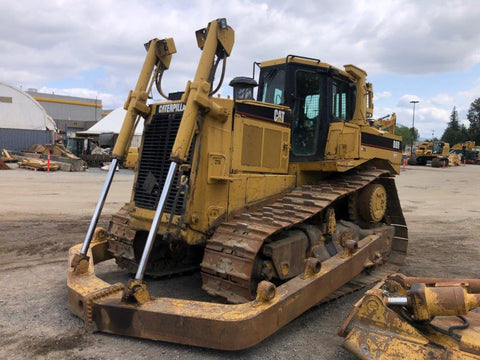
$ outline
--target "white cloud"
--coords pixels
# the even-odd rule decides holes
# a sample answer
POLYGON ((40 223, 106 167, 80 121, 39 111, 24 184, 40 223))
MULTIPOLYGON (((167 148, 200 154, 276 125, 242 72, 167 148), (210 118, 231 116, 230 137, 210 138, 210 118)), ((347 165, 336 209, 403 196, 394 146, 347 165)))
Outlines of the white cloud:
POLYGON ((375 92, 374 96, 374 100, 378 100, 391 98, 392 95, 391 92, 387 91, 383 91, 381 92, 375 92))
POLYGON ((434 105, 439 106, 448 106, 453 107, 455 104, 455 100, 452 95, 447 94, 443 93, 437 95, 431 99, 431 103, 434 105))
POLYGON ((473 88, 463 91, 459 92, 460 97, 464 98, 464 103, 468 104, 468 108, 462 108, 461 110, 466 112, 470 106, 471 103, 476 99, 480 97, 480 78, 476 78, 475 84, 473 88))
POLYGON ((448 124, 453 107, 447 104, 441 107, 437 106, 441 98, 450 99, 450 97, 443 94, 437 95, 429 99, 420 98, 414 95, 406 95, 401 96, 396 106, 389 108, 380 108, 376 109, 376 114, 381 114, 381 110, 388 113, 395 112, 397 116, 397 124, 411 128, 414 120, 414 126, 419 132, 420 137, 430 139, 433 133, 435 137, 440 138, 448 124), (413 103, 409 102, 413 100, 419 102, 415 104, 415 115, 413 115, 413 103))
MULTIPOLYGON (((58 93, 93 94, 102 99, 104 106, 113 107, 122 105, 127 94, 134 86, 145 55, 143 44, 151 38, 174 37, 178 53, 173 56, 171 68, 164 77, 165 92, 182 91, 187 81, 193 77, 200 54, 193 32, 215 18, 225 17, 235 31, 236 43, 228 62, 225 83, 235 76, 252 74, 252 62, 296 54, 318 58, 339 67, 347 63, 354 63, 371 74, 436 74, 464 70, 480 62, 480 7, 475 0, 433 2, 427 1, 403 0, 368 1, 332 0, 314 1, 234 0, 219 2, 204 0, 194 3, 185 0, 169 1, 84 0, 30 1, 3 1, 0 17, 2 60, 0 67, 0 79, 21 87, 54 88, 58 93)), ((419 128, 422 134, 431 133, 431 127, 437 123, 438 132, 448 119, 452 106, 456 105, 460 114, 464 114, 469 105, 480 93, 480 82, 469 89, 437 89, 434 96, 422 88, 403 89, 399 94, 412 93, 417 94, 400 96, 395 88, 398 84, 392 83, 389 88, 375 94, 375 101, 397 102, 396 106, 389 106, 402 120, 411 118, 411 99, 419 99, 418 110, 419 128)), ((229 93, 228 86, 223 86, 222 93, 229 93)))
POLYGON ((420 102, 421 100, 418 96, 414 95, 406 94, 399 98, 398 105, 400 107, 413 107, 413 103, 410 102, 415 101, 420 102))

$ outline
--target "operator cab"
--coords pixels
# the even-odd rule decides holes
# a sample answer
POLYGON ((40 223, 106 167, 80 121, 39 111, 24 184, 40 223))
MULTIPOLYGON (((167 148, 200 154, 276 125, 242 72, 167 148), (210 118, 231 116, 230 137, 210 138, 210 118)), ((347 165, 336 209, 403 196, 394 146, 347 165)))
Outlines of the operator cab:
POLYGON ((443 142, 434 142, 433 149, 433 154, 442 154, 443 150, 444 144, 443 142))
POLYGON ((305 162, 323 160, 330 122, 339 121, 350 121, 354 115, 356 96, 356 88, 354 83, 344 72, 318 60, 304 57, 290 55, 283 59, 268 61, 261 64, 261 68, 257 98, 258 101, 287 106, 292 109, 290 162, 305 162))

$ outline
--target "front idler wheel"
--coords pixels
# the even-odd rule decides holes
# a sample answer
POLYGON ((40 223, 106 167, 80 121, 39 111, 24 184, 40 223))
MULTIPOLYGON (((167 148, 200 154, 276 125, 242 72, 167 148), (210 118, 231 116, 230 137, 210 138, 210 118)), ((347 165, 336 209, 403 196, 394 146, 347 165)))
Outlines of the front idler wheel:
POLYGON ((359 214, 362 219, 367 222, 372 223, 376 223, 381 221, 385 214, 387 205, 387 194, 385 189, 383 185, 376 183, 378 184, 369 184, 363 189, 359 195, 358 200, 358 204, 359 214))

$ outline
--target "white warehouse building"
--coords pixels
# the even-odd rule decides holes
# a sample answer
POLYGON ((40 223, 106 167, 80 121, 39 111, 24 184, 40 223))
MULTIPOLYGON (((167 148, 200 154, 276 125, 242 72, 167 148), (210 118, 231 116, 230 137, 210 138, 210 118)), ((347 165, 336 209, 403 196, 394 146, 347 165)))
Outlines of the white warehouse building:
MULTIPOLYGON (((127 111, 122 107, 118 107, 107 115, 86 131, 77 132, 77 136, 81 137, 98 136, 100 140, 100 145, 104 145, 109 142, 113 146, 119 134, 127 111)), ((140 119, 134 133, 130 146, 135 147, 140 147, 144 124, 143 118, 140 119)))
POLYGON ((0 81, 0 148, 5 148, 11 150, 23 150, 37 143, 43 144, 55 141, 56 126, 55 121, 49 116, 41 105, 27 93, 7 83, 0 81))

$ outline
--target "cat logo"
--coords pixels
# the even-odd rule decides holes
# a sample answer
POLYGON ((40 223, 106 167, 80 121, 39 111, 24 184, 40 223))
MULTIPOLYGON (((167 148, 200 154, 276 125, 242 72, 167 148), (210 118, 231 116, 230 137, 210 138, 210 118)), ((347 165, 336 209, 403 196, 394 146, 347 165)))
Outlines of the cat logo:
POLYGON ((285 111, 280 111, 282 110, 275 109, 274 112, 274 122, 277 122, 284 123, 285 111))
POLYGON ((180 112, 184 111, 185 107, 185 104, 181 103, 172 103, 170 104, 163 104, 159 105, 157 109, 157 113, 163 113, 180 112))

